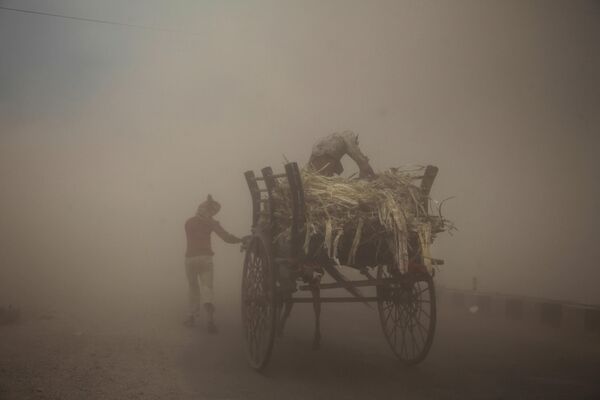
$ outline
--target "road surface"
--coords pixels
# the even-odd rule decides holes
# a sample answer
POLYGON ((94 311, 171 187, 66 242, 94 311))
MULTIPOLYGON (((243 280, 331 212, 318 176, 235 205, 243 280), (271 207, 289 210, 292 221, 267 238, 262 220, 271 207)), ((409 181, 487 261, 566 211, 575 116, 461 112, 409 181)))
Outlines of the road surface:
POLYGON ((525 323, 509 322, 442 308, 436 337, 429 357, 419 367, 403 368, 396 363, 379 329, 376 312, 358 304, 338 305, 324 305, 322 350, 311 351, 311 306, 298 306, 294 311, 285 337, 276 342, 272 360, 265 374, 258 374, 246 366, 241 340, 238 309, 233 305, 219 309, 219 335, 208 335, 202 328, 188 329, 181 324, 181 314, 175 305, 139 309, 125 306, 102 312, 89 309, 85 312, 25 313, 21 323, 0 327, 0 399, 285 399, 600 399, 600 337, 574 335, 525 323))

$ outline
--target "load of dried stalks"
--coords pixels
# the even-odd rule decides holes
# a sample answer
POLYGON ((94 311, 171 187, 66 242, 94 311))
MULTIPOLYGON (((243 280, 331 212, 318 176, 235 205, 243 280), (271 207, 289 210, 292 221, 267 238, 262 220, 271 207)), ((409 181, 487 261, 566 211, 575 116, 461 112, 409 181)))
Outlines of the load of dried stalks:
MULTIPOLYGON (((394 168, 381 173, 371 180, 324 176, 312 170, 303 170, 302 174, 305 202, 305 228, 304 249, 307 250, 311 241, 316 237, 320 238, 330 257, 339 263, 339 239, 345 234, 354 235, 349 254, 344 255, 347 265, 352 265, 357 247, 361 244, 363 227, 367 224, 375 228, 380 240, 386 240, 390 246, 401 269, 405 270, 408 264, 408 236, 411 231, 418 235, 422 250, 427 250, 435 235, 448 227, 447 222, 440 214, 433 216, 428 213, 425 206, 430 200, 423 197, 422 191, 414 183, 422 169, 402 169, 394 168)), ((289 190, 286 184, 281 184, 274 193, 277 204, 275 215, 279 232, 275 240, 289 240, 292 213, 289 190)))

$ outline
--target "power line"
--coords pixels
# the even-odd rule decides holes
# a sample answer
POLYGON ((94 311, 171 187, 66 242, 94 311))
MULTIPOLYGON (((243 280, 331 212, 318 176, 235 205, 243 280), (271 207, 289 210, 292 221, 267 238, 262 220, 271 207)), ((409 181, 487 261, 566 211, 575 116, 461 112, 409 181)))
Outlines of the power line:
POLYGON ((152 30, 166 32, 183 34, 193 36, 198 36, 198 34, 184 31, 166 28, 142 25, 106 20, 73 16, 30 10, 20 9, 0 6, 0 10, 11 11, 26 14, 30 14, 60 18, 87 22, 120 26, 148 30, 152 30))

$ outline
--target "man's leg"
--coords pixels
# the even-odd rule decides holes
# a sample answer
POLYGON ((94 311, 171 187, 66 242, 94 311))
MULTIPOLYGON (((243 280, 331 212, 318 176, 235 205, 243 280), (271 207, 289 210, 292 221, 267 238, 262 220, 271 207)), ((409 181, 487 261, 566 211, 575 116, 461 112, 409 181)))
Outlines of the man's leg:
POLYGON ((210 333, 216 333, 217 330, 214 321, 214 316, 215 308, 213 302, 213 261, 211 256, 207 256, 204 260, 199 271, 199 276, 202 287, 201 294, 202 292, 202 301, 208 317, 207 328, 210 333))
POLYGON ((188 318, 183 322, 188 326, 193 326, 195 323, 195 316, 198 311, 200 302, 200 290, 198 282, 198 261, 194 258, 186 258, 185 266, 189 289, 188 295, 189 297, 189 314, 188 318))
POLYGON ((216 333, 217 329, 214 320, 214 313, 215 309, 213 303, 204 303, 204 306, 208 316, 207 329, 210 333, 216 333))

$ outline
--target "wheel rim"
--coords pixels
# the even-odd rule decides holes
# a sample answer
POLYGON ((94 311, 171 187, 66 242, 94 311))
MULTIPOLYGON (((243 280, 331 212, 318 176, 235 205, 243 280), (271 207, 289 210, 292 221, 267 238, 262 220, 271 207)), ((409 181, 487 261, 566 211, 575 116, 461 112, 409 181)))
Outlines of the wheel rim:
POLYGON ((273 343, 275 328, 275 298, 274 294, 275 284, 270 257, 264 242, 261 238, 256 237, 251 244, 246 252, 242 285, 242 323, 248 361, 253 368, 260 369, 265 367, 269 359, 273 343))
POLYGON ((410 273, 402 275, 393 272, 386 266, 379 266, 377 275, 379 280, 390 279, 390 284, 378 286, 377 290, 378 296, 378 308, 382 329, 385 337, 392 350, 399 360, 408 365, 419 363, 425 358, 431 347, 434 335, 436 323, 436 307, 434 286, 431 276, 426 273, 410 273))

